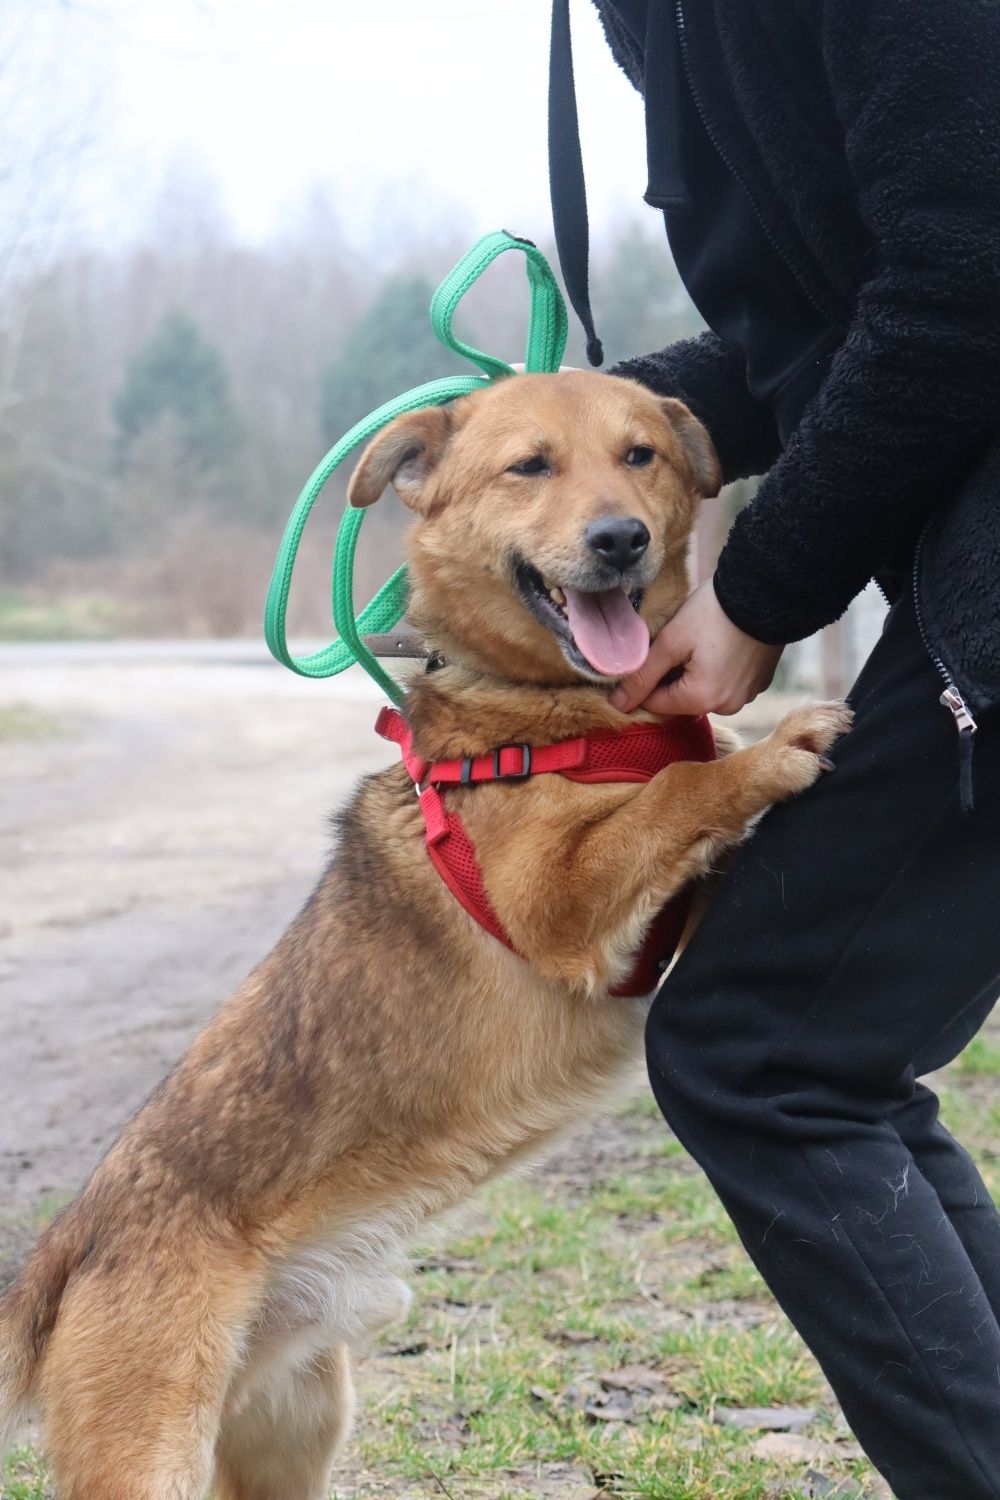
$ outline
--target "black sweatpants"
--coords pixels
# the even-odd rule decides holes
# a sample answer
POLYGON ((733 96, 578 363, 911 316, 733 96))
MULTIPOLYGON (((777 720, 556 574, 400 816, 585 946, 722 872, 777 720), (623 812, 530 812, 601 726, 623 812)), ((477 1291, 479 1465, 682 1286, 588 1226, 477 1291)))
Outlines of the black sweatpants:
POLYGON ((959 813, 957 730, 938 700, 942 685, 920 639, 911 602, 896 607, 851 696, 856 725, 832 753, 837 767, 800 799, 769 812, 725 878, 705 921, 653 1004, 646 1033, 653 1090, 666 1119, 709 1176, 758 1270, 819 1360, 858 1439, 901 1500, 1000 1500, 1000 1218, 971 1160, 938 1121, 937 1099, 916 1077, 953 1059, 986 1019, 1000 991, 1000 714, 985 715, 976 738, 974 814, 959 813))

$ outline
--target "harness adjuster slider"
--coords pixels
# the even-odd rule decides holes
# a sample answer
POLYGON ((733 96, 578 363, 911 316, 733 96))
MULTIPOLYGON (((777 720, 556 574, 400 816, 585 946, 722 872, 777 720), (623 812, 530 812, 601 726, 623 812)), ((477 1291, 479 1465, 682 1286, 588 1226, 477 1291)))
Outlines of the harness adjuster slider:
POLYGON ((531 748, 527 743, 504 743, 493 749, 493 780, 517 780, 530 778, 532 770, 532 753, 531 748), (504 750, 521 751, 521 765, 519 769, 504 771, 501 767, 500 757, 504 750))

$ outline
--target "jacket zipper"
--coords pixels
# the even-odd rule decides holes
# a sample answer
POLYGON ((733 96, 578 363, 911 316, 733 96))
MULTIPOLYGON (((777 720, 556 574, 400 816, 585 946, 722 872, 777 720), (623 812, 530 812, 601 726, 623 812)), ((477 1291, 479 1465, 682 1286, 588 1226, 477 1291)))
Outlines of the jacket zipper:
POLYGON ((915 549, 912 573, 912 588, 916 619, 922 643, 945 684, 939 701, 952 714, 959 737, 960 779, 960 796, 962 813, 973 811, 974 801, 972 772, 973 738, 978 729, 978 724, 953 676, 929 642, 922 614, 919 595, 919 571, 925 539, 930 525, 929 521, 922 530, 915 549))
POLYGON ((687 35, 683 9, 683 0, 675 0, 675 11, 684 73, 700 119, 708 137, 721 160, 743 191, 766 238, 776 253, 785 264, 795 280, 817 311, 837 324, 841 316, 841 312, 821 303, 810 286, 806 284, 784 247, 780 244, 764 215, 755 196, 742 175, 722 148, 709 122, 694 81, 689 59, 687 35))

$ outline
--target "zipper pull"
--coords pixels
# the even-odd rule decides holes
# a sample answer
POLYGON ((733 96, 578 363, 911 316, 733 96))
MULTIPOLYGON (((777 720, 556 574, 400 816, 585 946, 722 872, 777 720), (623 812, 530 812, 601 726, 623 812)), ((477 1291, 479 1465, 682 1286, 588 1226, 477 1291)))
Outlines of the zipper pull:
POLYGON ((954 684, 950 684, 940 696, 940 701, 953 715, 959 734, 960 786, 960 806, 963 814, 970 814, 974 808, 973 773, 973 738, 978 726, 958 688, 954 684))
POLYGON ((940 697, 941 704, 949 709, 955 720, 957 728, 960 734, 973 734, 977 731, 978 726, 958 688, 952 683, 944 691, 940 697))

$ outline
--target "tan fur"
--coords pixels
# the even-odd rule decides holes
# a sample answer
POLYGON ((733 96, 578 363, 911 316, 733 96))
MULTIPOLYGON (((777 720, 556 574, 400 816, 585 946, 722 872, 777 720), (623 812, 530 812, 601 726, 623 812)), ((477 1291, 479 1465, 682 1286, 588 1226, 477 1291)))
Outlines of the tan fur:
MULTIPOLYGON (((0 1417, 37 1404, 62 1500, 197 1500, 211 1482, 220 1500, 319 1500, 353 1406, 346 1350, 404 1311, 407 1293, 396 1275, 405 1243, 422 1222, 466 1198, 483 1181, 537 1150, 600 1100, 638 1059, 646 1004, 611 997, 658 905, 707 871, 767 805, 806 789, 820 771, 817 757, 847 724, 845 710, 830 704, 792 713, 769 739, 708 764, 673 764, 646 785, 578 785, 556 776, 449 792, 476 844, 491 900, 524 958, 488 937, 453 899, 427 859, 419 804, 401 766, 366 780, 341 818, 339 847, 312 898, 279 943, 203 1031, 99 1166, 80 1198, 54 1221, 0 1307, 0 1417)), ((608 685, 585 680, 525 605, 511 578, 515 554, 558 581, 579 572, 582 528, 597 515, 638 515, 651 531, 644 616, 655 631, 687 593, 685 558, 698 492, 719 485, 708 437, 686 410, 615 378, 580 373, 515 378, 455 405, 399 419, 365 453, 352 483, 352 499, 370 504, 392 478, 418 518, 409 540, 416 619, 449 664, 415 683, 406 706, 420 752, 430 758, 479 751, 508 740, 542 743, 627 722, 608 703, 608 685), (508 467, 543 450, 550 466, 543 477, 509 473, 508 467), (624 456, 638 444, 656 449, 653 463, 630 469, 624 456)))

